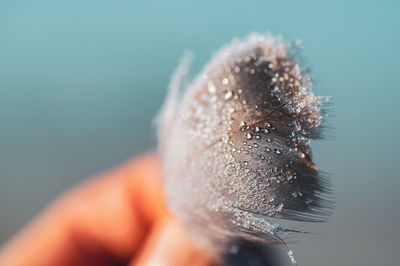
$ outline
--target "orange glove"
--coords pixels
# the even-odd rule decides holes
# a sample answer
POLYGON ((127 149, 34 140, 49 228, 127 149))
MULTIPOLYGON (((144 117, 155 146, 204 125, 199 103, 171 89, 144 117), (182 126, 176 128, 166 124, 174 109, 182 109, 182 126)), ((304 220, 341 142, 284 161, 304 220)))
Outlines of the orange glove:
POLYGON ((162 181, 160 171, 160 165, 155 155, 145 155, 116 169, 89 180, 70 191, 53 203, 4 246, 0 251, 0 266, 55 266, 72 265, 77 266, 92 265, 211 265, 208 259, 202 254, 190 243, 183 225, 171 215, 167 209, 162 188, 162 181))

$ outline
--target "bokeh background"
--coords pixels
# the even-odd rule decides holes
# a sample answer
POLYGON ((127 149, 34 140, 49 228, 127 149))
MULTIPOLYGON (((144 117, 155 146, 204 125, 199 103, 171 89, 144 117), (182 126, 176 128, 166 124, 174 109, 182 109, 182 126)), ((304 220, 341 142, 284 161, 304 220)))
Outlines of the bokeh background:
POLYGON ((155 129, 152 122, 163 102, 170 77, 184 51, 191 50, 196 57, 192 73, 198 72, 216 50, 235 37, 243 37, 253 31, 274 33, 292 41, 302 39, 305 48, 303 52, 304 62, 313 71, 315 94, 332 96, 333 105, 328 123, 327 140, 313 142, 316 164, 324 171, 330 173, 337 203, 333 218, 329 223, 304 225, 305 229, 316 234, 300 237, 298 242, 289 244, 299 265, 398 265, 400 233, 399 226, 400 214, 399 133, 400 127, 399 118, 400 6, 399 1, 211 1, 70 1, 38 0, 34 1, 0 0, 0 245, 59 194, 89 176, 115 166, 133 156, 156 147, 155 129))

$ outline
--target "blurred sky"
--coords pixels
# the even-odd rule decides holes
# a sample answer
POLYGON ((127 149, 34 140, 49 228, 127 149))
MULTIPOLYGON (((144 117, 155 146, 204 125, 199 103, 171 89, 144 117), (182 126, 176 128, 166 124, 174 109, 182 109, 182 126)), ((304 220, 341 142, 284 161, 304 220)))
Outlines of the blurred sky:
POLYGON ((198 72, 216 50, 235 37, 243 37, 253 31, 282 35, 289 40, 302 39, 305 48, 303 54, 305 66, 310 67, 315 83, 314 90, 316 94, 334 96, 327 140, 313 143, 315 160, 320 169, 331 174, 337 207, 330 223, 305 225, 306 229, 317 234, 301 237, 297 243, 290 244, 300 265, 396 265, 399 251, 400 231, 398 227, 400 216, 400 175, 397 168, 399 161, 399 86, 400 36, 399 1, 236 1, 110 1, 0 0, 0 244, 60 193, 87 177, 116 165, 133 156, 156 146, 155 129, 151 123, 163 102, 170 76, 184 51, 191 50, 196 57, 192 73, 198 72))

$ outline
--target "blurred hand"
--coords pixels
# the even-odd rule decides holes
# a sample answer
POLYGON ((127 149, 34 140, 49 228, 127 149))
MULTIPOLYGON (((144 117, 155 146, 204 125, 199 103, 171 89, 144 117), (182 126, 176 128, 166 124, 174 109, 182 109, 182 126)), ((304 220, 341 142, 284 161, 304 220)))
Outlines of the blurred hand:
POLYGON ((199 253, 190 242, 182 224, 168 212, 162 190, 162 182, 159 163, 154 155, 145 155, 126 164, 119 168, 89 180, 69 192, 56 201, 29 224, 0 250, 0 266, 23 266, 72 265, 76 266, 93 265, 211 265, 205 256, 199 253))

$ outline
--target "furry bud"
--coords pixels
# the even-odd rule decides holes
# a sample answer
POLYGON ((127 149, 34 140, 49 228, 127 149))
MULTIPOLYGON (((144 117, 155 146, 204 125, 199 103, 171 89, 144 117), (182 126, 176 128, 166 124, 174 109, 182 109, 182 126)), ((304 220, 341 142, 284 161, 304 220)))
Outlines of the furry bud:
POLYGON ((279 234, 291 231, 273 222, 275 218, 306 221, 321 221, 328 215, 326 202, 323 198, 328 189, 324 187, 317 169, 312 160, 309 140, 320 137, 322 114, 320 107, 320 99, 312 94, 310 77, 304 72, 292 51, 292 47, 281 39, 257 34, 253 34, 243 40, 236 40, 216 54, 209 64, 195 80, 187 86, 181 99, 178 94, 186 67, 185 63, 173 80, 169 97, 160 122, 160 149, 168 199, 171 208, 188 226, 196 236, 196 242, 205 246, 211 243, 223 243, 228 238, 254 236, 273 241, 279 234))

